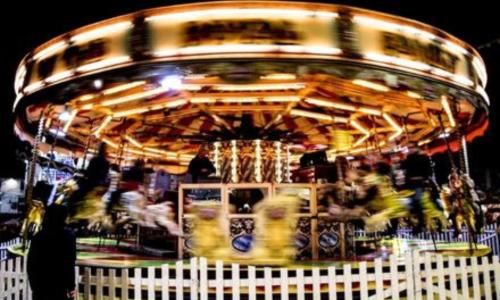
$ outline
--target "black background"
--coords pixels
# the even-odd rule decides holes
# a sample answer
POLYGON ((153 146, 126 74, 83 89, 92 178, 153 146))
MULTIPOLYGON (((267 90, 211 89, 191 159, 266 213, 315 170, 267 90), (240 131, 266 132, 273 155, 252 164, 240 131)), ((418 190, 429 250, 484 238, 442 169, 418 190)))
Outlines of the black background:
MULTIPOLYGON (((13 131, 11 108, 15 97, 13 89, 14 74, 18 63, 27 52, 53 37, 84 25, 141 9, 188 2, 184 1, 111 0, 91 1, 87 0, 45 1, 11 1, 2 2, 0 17, 2 34, 0 38, 0 79, 0 177, 20 176, 24 170, 15 162, 15 148, 17 144, 13 131)), ((335 4, 345 4, 379 11, 413 19, 435 26, 448 32, 476 47, 480 46, 500 37, 500 15, 495 1, 487 0, 464 1, 434 0, 362 0, 358 1, 336 1, 335 4)), ((490 112, 490 128, 485 136, 477 139, 470 145, 469 152, 473 174, 479 182, 487 168, 496 176, 500 165, 498 157, 500 152, 498 112, 499 106, 497 98, 500 94, 500 44, 497 44, 479 50, 486 63, 489 77, 487 91, 492 102, 490 112)))

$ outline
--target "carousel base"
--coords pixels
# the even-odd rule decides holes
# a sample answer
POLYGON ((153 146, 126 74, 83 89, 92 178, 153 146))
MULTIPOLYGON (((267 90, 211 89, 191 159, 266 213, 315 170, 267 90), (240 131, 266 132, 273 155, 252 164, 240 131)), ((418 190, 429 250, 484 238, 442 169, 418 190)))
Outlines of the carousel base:
MULTIPOLYGON (((77 239, 77 264, 81 266, 87 266, 109 268, 138 268, 154 266, 160 266, 165 264, 174 265, 177 260, 173 251, 159 250, 138 246, 134 240, 122 240, 118 245, 116 240, 93 237, 87 237, 77 239)), ((357 262, 364 261, 372 261, 377 258, 388 259, 391 254, 397 255, 399 261, 403 262, 405 253, 416 250, 423 253, 427 252, 436 253, 447 256, 471 256, 482 257, 490 254, 491 250, 488 246, 481 244, 473 244, 471 252, 469 243, 463 242, 453 242, 437 241, 435 247, 432 241, 424 240, 396 239, 385 239, 378 242, 380 246, 377 250, 370 251, 370 240, 358 240, 357 244, 367 245, 363 254, 343 260, 331 260, 325 259, 305 261, 292 261, 289 267, 302 267, 306 269, 316 266, 341 266, 346 263, 351 263, 353 268, 357 267, 357 262)), ((9 248, 9 252, 15 255, 24 255, 22 245, 17 245, 9 248)), ((241 265, 252 265, 251 260, 242 260, 241 265)), ((185 260, 185 264, 189 266, 189 260, 185 260)))

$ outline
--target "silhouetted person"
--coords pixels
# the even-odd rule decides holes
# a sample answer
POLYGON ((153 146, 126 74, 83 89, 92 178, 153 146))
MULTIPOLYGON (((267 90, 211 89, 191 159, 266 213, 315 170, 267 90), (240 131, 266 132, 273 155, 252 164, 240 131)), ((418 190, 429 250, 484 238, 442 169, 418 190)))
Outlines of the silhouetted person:
POLYGON ((45 215, 41 231, 36 234, 32 240, 28 255, 28 263, 27 268, 29 281, 33 292, 33 300, 53 300, 72 299, 74 295, 75 283, 76 240, 72 232, 65 228, 65 221, 67 217, 67 210, 65 206, 57 205, 52 205, 48 207, 45 215))
POLYGON ((102 186, 106 185, 109 169, 109 163, 106 158, 107 154, 107 147, 105 143, 101 143, 99 147, 98 153, 91 159, 87 168, 84 173, 84 177, 78 182, 78 189, 71 195, 70 202, 70 214, 73 215, 75 214, 79 204, 89 192, 98 186, 102 186))
POLYGON ((410 198, 410 212, 417 217, 417 221, 418 223, 414 229, 414 232, 420 232, 424 229, 425 223, 423 211, 423 205, 422 201, 423 195, 429 183, 430 178, 432 174, 432 169, 429 158, 417 149, 409 154, 403 163, 402 166, 405 173, 405 182, 406 188, 414 191, 414 194, 410 198))
POLYGON ((197 183, 199 178, 205 178, 215 172, 215 168, 211 162, 208 157, 208 152, 205 148, 201 147, 196 156, 191 160, 188 169, 188 173, 191 175, 193 183, 197 183))

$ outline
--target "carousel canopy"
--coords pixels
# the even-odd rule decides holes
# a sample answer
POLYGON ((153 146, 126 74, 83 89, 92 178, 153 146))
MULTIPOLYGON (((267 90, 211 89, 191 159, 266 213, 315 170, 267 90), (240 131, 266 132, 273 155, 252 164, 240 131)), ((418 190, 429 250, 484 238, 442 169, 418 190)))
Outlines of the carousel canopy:
POLYGON ((309 151, 326 150, 328 154, 356 154, 408 145, 438 147, 443 137, 476 136, 486 129, 489 101, 485 92, 486 74, 483 60, 471 46, 444 32, 421 23, 389 15, 343 6, 290 2, 243 2, 214 2, 173 6, 142 11, 97 23, 59 36, 35 49, 24 58, 18 68, 15 84, 17 96, 14 106, 16 117, 15 130, 21 138, 32 141, 37 132, 40 118, 44 116, 43 131, 60 140, 57 146, 80 154, 90 142, 103 141, 114 149, 114 156, 145 157, 170 165, 185 165, 203 143, 230 140, 265 140, 286 142, 295 156, 309 151))

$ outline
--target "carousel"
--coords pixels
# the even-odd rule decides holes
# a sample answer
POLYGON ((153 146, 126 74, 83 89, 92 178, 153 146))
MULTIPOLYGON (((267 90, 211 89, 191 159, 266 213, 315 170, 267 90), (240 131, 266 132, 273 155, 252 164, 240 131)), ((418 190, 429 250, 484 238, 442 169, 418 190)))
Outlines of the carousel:
MULTIPOLYGON (((143 159, 153 175, 143 194, 155 215, 151 221, 136 211, 130 228, 123 236, 120 251, 113 240, 87 236, 80 240, 81 263, 104 265, 148 263, 165 260, 157 255, 178 258, 201 256, 248 263, 280 265, 291 260, 320 261, 358 259, 360 247, 378 249, 381 242, 375 238, 359 241, 356 224, 342 218, 332 218, 324 198, 345 175, 345 166, 370 157, 391 155, 417 148, 428 154, 459 151, 461 160, 453 164, 459 174, 468 174, 467 142, 484 133, 488 126, 489 99, 484 89, 487 79, 484 63, 476 50, 466 43, 439 29, 412 20, 351 7, 311 3, 238 1, 200 3, 149 9, 103 21, 60 35, 38 47, 23 58, 16 73, 15 130, 19 138, 33 144, 33 158, 29 167, 27 200, 37 219, 41 219, 40 201, 32 194, 39 155, 56 153, 74 158, 80 168, 85 168, 101 142, 107 145, 109 162, 125 169, 138 159, 143 159), (201 152, 205 152, 214 168, 213 174, 196 182, 186 174, 190 162, 201 152), (138 247, 143 251, 139 253, 129 250, 138 247)), ((403 253, 412 247, 427 250, 451 251, 449 245, 429 242, 394 239, 382 247, 403 253)), ((488 252, 482 245, 458 245, 456 251, 465 251, 471 247, 488 252)), ((99 223, 105 213, 94 212, 88 218, 99 223)))

